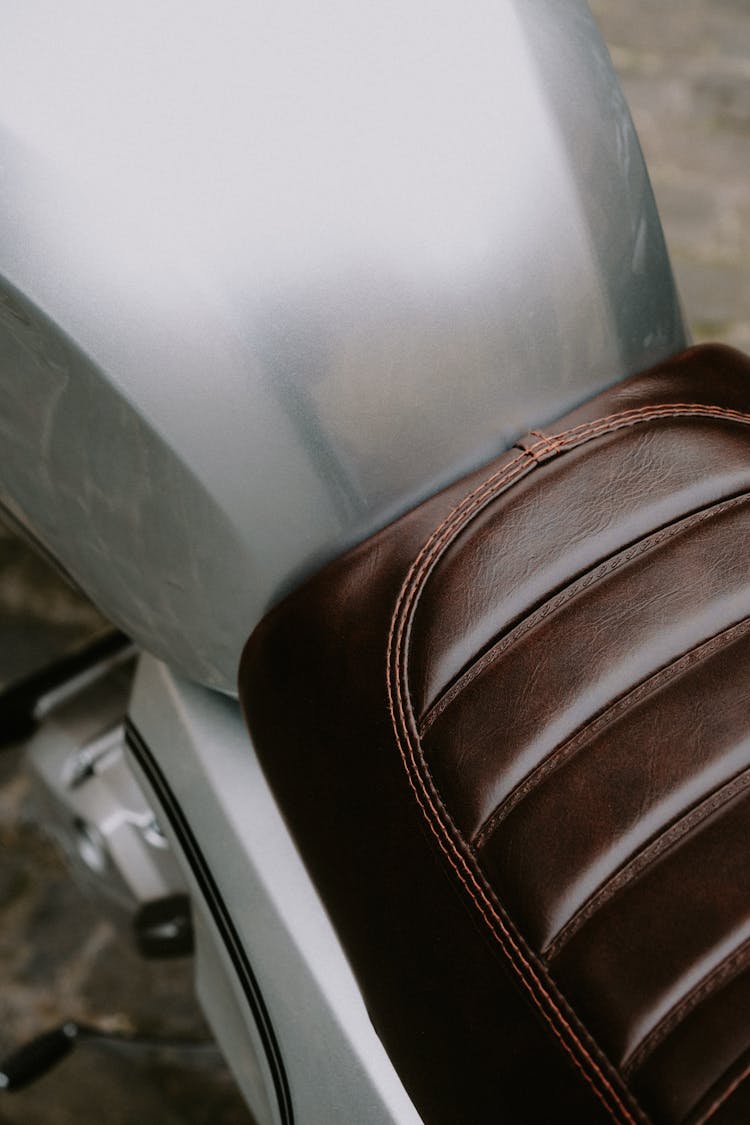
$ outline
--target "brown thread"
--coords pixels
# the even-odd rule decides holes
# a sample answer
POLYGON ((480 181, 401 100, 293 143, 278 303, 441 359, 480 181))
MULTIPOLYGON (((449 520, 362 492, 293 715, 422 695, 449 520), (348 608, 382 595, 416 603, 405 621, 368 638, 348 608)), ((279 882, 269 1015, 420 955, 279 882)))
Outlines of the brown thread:
MULTIPOLYGON (((609 1093, 622 1120, 635 1122, 634 1111, 644 1120, 642 1112, 635 1102, 631 1111, 602 1069, 602 1062, 612 1068, 605 1059, 597 1061, 569 1023, 494 905, 476 870, 472 870, 453 836, 459 836, 443 807, 442 814, 420 770, 415 748, 410 737, 403 693, 401 647, 408 639, 408 619, 420 589, 442 547, 454 537, 476 509, 499 488, 521 474, 518 469, 525 456, 523 452, 469 493, 437 527, 418 553, 408 572, 395 604, 388 635, 386 675, 390 711, 396 740, 410 785, 430 829, 481 915, 516 967, 520 979, 550 1024, 552 1031, 606 1107, 609 1093), (568 1043, 554 1023, 555 1016, 573 1041, 568 1043), (597 1086, 594 1079, 599 1081, 604 1089, 597 1086)), ((676 404, 670 407, 643 408, 612 415, 593 424, 576 427, 559 435, 560 449, 590 437, 641 421, 663 417, 696 415, 734 420, 747 424, 750 417, 737 411, 694 404, 676 404)))

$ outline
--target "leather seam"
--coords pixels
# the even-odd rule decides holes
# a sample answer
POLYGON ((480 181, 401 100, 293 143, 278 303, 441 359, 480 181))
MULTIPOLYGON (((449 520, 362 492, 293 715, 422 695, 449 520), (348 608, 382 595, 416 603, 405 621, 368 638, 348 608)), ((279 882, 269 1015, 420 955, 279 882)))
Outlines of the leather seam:
POLYGON ((626 693, 618 697, 549 754, 520 781, 495 809, 474 838, 474 849, 480 850, 506 818, 536 787, 569 761, 578 751, 645 698, 680 676, 686 670, 712 656, 745 632, 750 625, 750 618, 744 618, 705 640, 657 670, 626 693))
MULTIPOLYGON (((419 728, 420 738, 424 737, 431 726, 469 685, 508 650, 532 629, 598 581, 609 576, 650 550, 661 546, 677 535, 740 505, 750 499, 750 491, 722 501, 718 501, 699 511, 681 516, 665 527, 640 539, 601 561, 568 584, 549 600, 541 604, 484 651, 438 698, 424 715, 419 728)), ((476 839, 482 834, 481 828, 476 839)))
MULTIPOLYGON (((530 463, 522 452, 470 492, 435 529, 413 561, 395 603, 388 635, 386 676, 389 705, 396 742, 414 795, 431 832, 480 914, 558 1040, 606 1108, 620 1121, 648 1120, 630 1091, 612 1084, 623 1081, 593 1039, 589 1047, 582 1037, 592 1038, 585 1028, 575 1029, 561 1009, 565 1001, 551 981, 546 987, 541 978, 540 966, 532 963, 532 954, 511 931, 493 901, 495 897, 475 862, 469 863, 458 841, 466 847, 465 841, 435 804, 436 792, 423 758, 420 764, 417 747, 421 747, 403 678, 402 658, 408 654, 409 627, 415 603, 436 559, 482 504, 524 472, 518 470, 521 462, 530 463), (411 717, 414 739, 408 725, 411 717)), ((666 417, 704 416, 750 424, 750 416, 731 409, 695 404, 673 404, 621 412, 562 432, 550 441, 543 439, 532 448, 535 453, 560 452, 583 441, 625 426, 666 417)))
POLYGON ((630 1075, 640 1067, 647 1058, 692 1011, 745 968, 750 960, 750 937, 701 980, 652 1030, 622 1064, 623 1072, 630 1075))
POLYGON ((703 1125, 712 1118, 715 1114, 727 1100, 750 1076, 750 1064, 748 1064, 725 1088, 718 1097, 717 1096, 706 1111, 694 1120, 693 1125, 703 1125))
POLYGON ((750 785, 750 767, 747 767, 697 804, 691 807, 658 836, 639 850, 597 890, 560 930, 543 952, 548 959, 556 957, 564 946, 593 915, 610 901, 621 890, 637 879, 645 869, 691 830, 750 785))
POLYGON ((750 767, 746 767, 697 804, 691 807, 661 834, 634 854, 615 874, 600 887, 560 930, 544 951, 548 959, 554 958, 581 927, 602 907, 623 888, 639 877, 648 865, 657 859, 688 832, 750 785, 750 767))
POLYGON ((661 419, 698 416, 736 422, 746 425, 750 424, 750 415, 731 409, 692 403, 684 403, 652 407, 643 407, 614 414, 568 429, 553 437, 544 437, 508 462, 478 485, 459 502, 436 528, 417 556, 412 565, 412 570, 423 561, 425 555, 433 551, 440 551, 445 538, 449 538, 454 531, 453 525, 456 521, 467 522, 470 516, 487 500, 494 497, 497 489, 512 482, 516 468, 520 469, 528 453, 533 452, 537 462, 544 454, 553 455, 569 450, 586 441, 641 422, 661 419))

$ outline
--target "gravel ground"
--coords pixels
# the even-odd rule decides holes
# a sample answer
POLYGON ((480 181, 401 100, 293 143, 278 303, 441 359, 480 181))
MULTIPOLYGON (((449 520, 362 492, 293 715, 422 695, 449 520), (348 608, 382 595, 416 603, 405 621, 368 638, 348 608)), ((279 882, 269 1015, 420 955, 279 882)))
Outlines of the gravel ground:
MULTIPOLYGON (((750 351, 750 4, 743 0, 595 0, 591 3, 625 87, 648 162, 688 320, 696 340, 719 339, 750 351)), ((192 994, 189 962, 145 963, 134 954, 126 935, 100 916, 69 881, 57 853, 29 819, 26 781, 16 770, 16 753, 0 757, 0 1052, 66 1017, 168 1035, 207 1034, 192 994)), ((247 1125, 248 1119, 227 1072, 216 1053, 163 1051, 130 1057, 90 1045, 34 1087, 0 1102, 0 1125, 90 1125, 131 1123, 247 1125)), ((94 610, 75 596, 14 538, 0 527, 0 684, 81 642, 104 625, 94 610)))

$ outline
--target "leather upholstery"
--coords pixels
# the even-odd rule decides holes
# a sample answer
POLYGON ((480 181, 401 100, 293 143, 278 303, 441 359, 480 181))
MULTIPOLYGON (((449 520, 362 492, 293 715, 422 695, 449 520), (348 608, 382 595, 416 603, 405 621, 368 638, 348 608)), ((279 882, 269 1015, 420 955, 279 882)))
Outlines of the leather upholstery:
POLYGON ((326 568, 270 613, 248 643, 241 671, 241 697, 265 770, 347 950, 377 1028, 426 1122, 588 1122, 729 1123, 750 1121, 750 363, 731 349, 703 346, 612 388, 547 429, 527 435, 489 466, 427 501, 326 568))

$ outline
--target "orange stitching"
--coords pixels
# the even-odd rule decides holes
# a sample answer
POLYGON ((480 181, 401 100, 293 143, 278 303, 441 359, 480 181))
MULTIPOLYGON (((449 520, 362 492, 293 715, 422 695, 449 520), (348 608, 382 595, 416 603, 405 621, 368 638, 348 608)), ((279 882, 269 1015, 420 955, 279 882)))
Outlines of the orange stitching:
POLYGON ((725 803, 730 801, 750 786, 750 772, 746 769, 726 782, 716 791, 711 793, 698 804, 691 807, 676 821, 665 829, 656 840, 646 844, 639 850, 592 895, 559 931, 543 952, 548 962, 557 956, 563 947, 587 921, 622 889, 639 877, 643 871, 689 832, 725 803))
POLYGON ((520 467, 527 453, 539 455, 549 448, 549 442, 556 442, 556 451, 561 452, 596 436, 645 421, 660 418, 696 415, 719 418, 750 424, 750 416, 733 410, 695 404, 677 404, 667 407, 644 407, 608 416, 595 422, 580 425, 537 443, 518 455, 488 478, 463 498, 436 528, 415 559, 410 572, 414 581, 418 580, 415 570, 420 565, 427 554, 442 547, 442 537, 435 539, 441 531, 451 535, 452 523, 461 518, 466 519, 494 492, 503 485, 511 482, 516 469, 520 467))
MULTIPOLYGON (((424 796, 436 821, 439 821, 439 814, 428 792, 422 793, 415 784, 400 736, 395 730, 396 740, 407 771, 407 779, 430 829, 437 841, 438 845, 496 937, 498 928, 510 947, 511 963, 514 958, 520 962, 527 975, 519 971, 520 979, 542 1011, 546 1015, 543 1004, 535 993, 532 983, 557 1016, 563 1027, 569 1031, 575 1045, 593 1065, 596 1072, 612 1095, 616 1104, 623 1110, 625 1122, 635 1122, 612 1086, 583 1045, 540 978, 536 969, 527 958, 484 890, 449 837, 447 843, 440 835, 423 800, 424 796)), ((586 1071, 581 1060, 552 1021, 547 1017, 552 1031, 579 1071, 603 1101, 601 1093, 594 1085, 592 1078, 586 1071)), ((393 716, 395 703, 389 684, 389 700, 393 716)), ((413 763, 416 773, 419 767, 413 763)))
POLYGON ((550 439, 540 431, 532 430, 524 437, 520 438, 516 444, 516 447, 521 449, 534 462, 538 462, 540 455, 549 444, 550 439), (530 445, 525 444, 527 437, 534 437, 538 439, 537 442, 530 445))
MULTIPOLYGON (((433 724, 450 704, 482 673, 538 623, 562 607, 602 577, 608 577, 640 555, 669 541, 671 537, 677 535, 748 501, 750 493, 744 493, 727 501, 719 501, 700 511, 684 515, 665 527, 624 548, 613 556, 597 564, 584 574, 570 582, 562 591, 540 606, 500 638, 443 691, 425 713, 418 728, 419 737, 423 738, 433 724)), ((480 845, 484 827, 475 838, 475 844, 480 845)))
POLYGON ((705 1114, 695 1121, 694 1125, 704 1125, 718 1110, 721 1106, 737 1089, 750 1075, 750 1063, 726 1088, 711 1105, 705 1114))
POLYGON ((548 438, 549 445, 552 453, 555 454, 559 451, 561 445, 562 437, 561 433, 556 435, 553 435, 548 438))
MULTIPOLYGON (((410 567, 395 604, 388 635, 386 676, 389 705, 396 740, 407 774, 407 779, 433 835, 488 926, 509 954, 512 963, 515 959, 520 979, 550 1024, 552 1030, 577 1067, 606 1106, 605 1092, 594 1084, 594 1077, 599 1080, 626 1121, 635 1122, 634 1117, 591 1052, 582 1041, 542 982, 536 968, 528 959, 460 850, 451 832, 458 835, 445 810, 438 809, 420 769, 409 733, 403 694, 402 646, 408 639, 408 619, 419 592, 444 544, 457 534, 473 512, 502 487, 524 472, 521 466, 526 454, 521 453, 464 497, 436 528, 423 546, 410 567), (552 1020, 554 1014, 573 1042, 567 1042, 552 1020), (593 1076, 584 1067, 584 1062, 593 1069, 593 1076), (398 727, 403 727, 406 748, 398 727), (396 685, 394 693, 391 663, 396 685)), ((641 407, 576 427, 557 435, 557 451, 606 432, 642 421, 665 417, 695 415, 750 423, 750 416, 734 410, 696 404, 674 404, 668 407, 641 407)), ((540 441, 532 450, 538 452, 545 443, 540 441)))
MULTIPOLYGON (((622 1064, 624 1072, 631 1073, 641 1066, 644 1061, 676 1026, 708 997, 715 993, 746 968, 750 951, 750 939, 746 939, 736 950, 723 961, 696 986, 688 992, 674 1009, 654 1027, 641 1043, 622 1064)), ((745 786, 749 782, 745 778, 745 786)))
MULTIPOLYGON (((593 1066, 595 1071, 612 1095, 616 1105, 622 1109, 625 1121, 634 1123, 635 1119, 629 1112, 613 1087, 583 1044, 542 982, 535 967, 525 955, 500 915, 442 824, 445 840, 441 837, 430 815, 431 811, 435 821, 440 825, 440 815, 428 791, 418 789, 411 772, 409 758, 405 752, 395 721, 395 707, 398 702, 402 723, 407 726, 400 699, 394 699, 388 666, 388 694, 396 741, 407 771, 407 779, 430 829, 437 841, 438 845, 496 937, 498 928, 510 947, 511 963, 514 957, 521 963, 528 976, 519 971, 520 979, 545 1015, 544 1007, 534 990, 532 983, 570 1034, 573 1042, 593 1066), (427 799, 428 809, 423 798, 427 799)), ((552 1031, 585 1079, 590 1084, 602 1101, 606 1101, 572 1048, 552 1021, 547 1017, 552 1031)), ((400 659, 397 652, 395 673, 398 681, 401 676, 400 659)), ((388 649, 390 655, 393 634, 390 630, 388 649)), ((412 758, 412 764, 418 777, 418 764, 412 758)))
POLYGON ((617 698, 593 719, 586 723, 528 772, 496 807, 481 827, 474 840, 474 847, 481 849, 492 834, 521 801, 550 775, 566 764, 583 746, 592 741, 608 726, 614 723, 647 696, 660 689, 693 665, 711 657, 725 645, 730 645, 749 628, 750 620, 746 618, 701 641, 695 646, 648 676, 629 691, 617 698))
POLYGON ((538 447, 535 446, 523 449, 523 454, 529 458, 531 462, 535 464, 539 463, 538 454, 535 450, 538 447))

